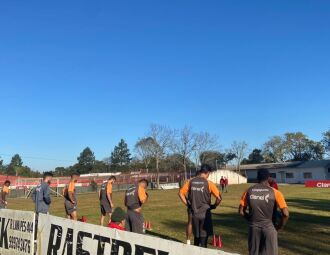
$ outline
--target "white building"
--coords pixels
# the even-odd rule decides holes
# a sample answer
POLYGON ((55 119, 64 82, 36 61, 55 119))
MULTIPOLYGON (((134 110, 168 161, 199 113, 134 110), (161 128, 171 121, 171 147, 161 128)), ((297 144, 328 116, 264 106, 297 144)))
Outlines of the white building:
POLYGON ((316 161, 293 162, 274 163, 268 164, 261 164, 241 165, 241 173, 247 176, 248 182, 256 182, 257 178, 257 173, 258 169, 268 169, 273 177, 279 183, 303 183, 308 180, 330 180, 330 160, 314 160, 316 161))
POLYGON ((221 177, 224 177, 228 179, 228 183, 229 185, 234 184, 238 184, 247 183, 247 178, 241 175, 236 173, 235 171, 223 169, 224 170, 218 170, 211 173, 208 179, 213 182, 219 185, 221 177))

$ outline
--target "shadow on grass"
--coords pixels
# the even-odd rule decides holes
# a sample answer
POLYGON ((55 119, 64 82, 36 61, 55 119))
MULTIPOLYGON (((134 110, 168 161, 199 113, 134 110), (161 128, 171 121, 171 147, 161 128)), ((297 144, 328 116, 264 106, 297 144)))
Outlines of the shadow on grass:
POLYGON ((179 242, 181 242, 180 240, 169 236, 158 233, 148 230, 146 230, 146 234, 157 237, 168 240, 179 242))
MULTIPOLYGON (((330 230, 330 217, 323 215, 312 215, 307 213, 297 212, 291 212, 289 221, 285 228, 279 232, 279 245, 281 254, 303 254, 310 255, 315 254, 330 255, 330 244, 329 240, 330 230)), ((239 216, 238 213, 215 213, 212 215, 215 234, 221 234, 224 244, 231 250, 245 254, 247 250, 247 241, 248 225, 247 221, 239 216)), ((329 206, 325 200, 320 200, 309 202, 304 199, 295 202, 295 207, 299 209, 299 204, 305 208, 308 207, 320 206, 325 212, 329 206)), ((181 232, 185 231, 186 223, 184 222, 172 219, 161 222, 169 227, 171 230, 181 232)), ((155 233, 156 236, 172 240, 176 240, 168 236, 163 236, 155 233)))
POLYGON ((289 207, 292 206, 302 209, 311 210, 325 211, 329 212, 330 210, 330 204, 329 200, 323 199, 314 199, 296 198, 289 198, 287 200, 289 207))

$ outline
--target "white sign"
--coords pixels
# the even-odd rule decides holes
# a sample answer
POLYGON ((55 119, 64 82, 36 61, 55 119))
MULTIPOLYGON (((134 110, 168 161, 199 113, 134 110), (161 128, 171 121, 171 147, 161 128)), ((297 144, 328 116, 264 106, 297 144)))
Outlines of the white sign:
POLYGON ((165 190, 168 189, 179 189, 179 183, 169 183, 165 184, 160 184, 159 186, 160 188, 165 190))
POLYGON ((180 243, 150 236, 137 234, 99 226, 81 222, 73 221, 67 219, 46 215, 40 215, 38 226, 38 254, 43 255, 47 254, 52 255, 58 254, 97 255, 107 254, 116 255, 228 255, 229 253, 217 250, 206 249, 180 243))
POLYGON ((33 254, 34 250, 34 228, 35 214, 32 212, 3 209, 0 209, 0 255, 8 255, 6 254, 14 255, 33 254))

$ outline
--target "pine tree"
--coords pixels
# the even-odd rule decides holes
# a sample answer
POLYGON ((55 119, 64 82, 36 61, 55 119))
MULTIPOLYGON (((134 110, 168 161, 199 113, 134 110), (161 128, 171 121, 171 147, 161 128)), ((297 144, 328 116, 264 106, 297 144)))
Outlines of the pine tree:
POLYGON ((117 166, 121 166, 128 165, 131 161, 131 156, 127 143, 123 140, 125 139, 121 139, 117 146, 115 146, 113 151, 111 154, 111 164, 117 166))

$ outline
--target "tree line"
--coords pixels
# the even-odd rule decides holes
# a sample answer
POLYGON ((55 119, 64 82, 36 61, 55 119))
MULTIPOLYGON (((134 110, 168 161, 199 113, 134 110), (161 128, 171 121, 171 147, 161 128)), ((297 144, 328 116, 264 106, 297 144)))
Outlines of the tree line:
MULTIPOLYGON (((316 141, 309 139, 308 136, 300 132, 289 132, 282 135, 278 135, 271 137, 259 148, 255 148, 250 151, 248 144, 244 141, 234 141, 229 148, 222 150, 220 148, 218 137, 207 132, 194 132, 191 127, 186 126, 181 129, 173 129, 165 125, 151 124, 147 134, 137 140, 132 151, 132 153, 127 144, 123 138, 119 142, 113 149, 110 155, 102 160, 97 160, 91 148, 87 147, 83 150, 77 158, 77 163, 68 167, 55 167, 54 172, 55 176, 66 176, 73 172, 78 172, 82 174, 104 172, 127 172, 137 170, 142 170, 146 172, 182 172, 186 177, 197 169, 200 164, 205 163, 209 164, 213 169, 224 167, 229 164, 235 165, 236 170, 240 171, 241 164, 275 163, 279 162, 296 161, 321 160, 330 156, 330 129, 322 134, 322 141, 316 141)), ((23 162, 20 156, 17 154, 12 157, 11 161, 8 165, 4 165, 2 160, 0 160, 0 174, 15 175, 30 177, 35 177, 40 176, 39 172, 33 171, 27 166, 23 166, 23 162)))

